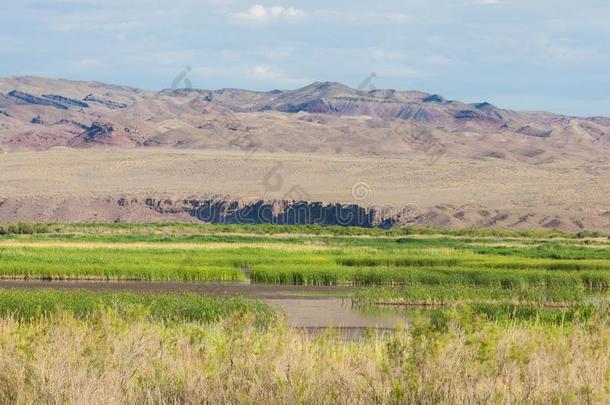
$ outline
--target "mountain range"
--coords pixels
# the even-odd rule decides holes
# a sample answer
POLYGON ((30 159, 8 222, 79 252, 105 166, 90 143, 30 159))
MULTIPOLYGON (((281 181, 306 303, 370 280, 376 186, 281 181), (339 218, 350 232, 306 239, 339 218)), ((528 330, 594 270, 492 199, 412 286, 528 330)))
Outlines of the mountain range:
POLYGON ((0 147, 6 151, 23 149, 42 150, 60 146, 75 148, 154 148, 259 150, 267 152, 312 153, 375 156, 410 156, 423 153, 434 159, 441 156, 471 159, 499 159, 539 164, 561 160, 587 160, 603 158, 608 150, 610 138, 610 118, 600 117, 581 118, 543 112, 522 112, 499 108, 487 102, 466 103, 419 91, 378 90, 362 91, 335 82, 317 82, 296 90, 276 90, 260 92, 236 89, 205 90, 197 89, 167 89, 156 92, 94 82, 56 80, 33 77, 0 78, 0 147))

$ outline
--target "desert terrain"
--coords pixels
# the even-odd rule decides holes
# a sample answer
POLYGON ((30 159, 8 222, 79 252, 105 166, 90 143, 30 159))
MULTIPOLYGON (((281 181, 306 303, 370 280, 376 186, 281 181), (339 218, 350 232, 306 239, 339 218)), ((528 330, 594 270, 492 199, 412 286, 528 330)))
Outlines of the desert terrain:
POLYGON ((366 220, 346 220, 347 225, 379 226, 480 227, 610 231, 610 165, 607 160, 610 118, 578 118, 546 113, 504 110, 485 102, 468 104, 421 92, 388 90, 359 91, 337 83, 319 82, 298 90, 259 92, 231 89, 216 90, 172 89, 155 92, 98 83, 23 77, 0 80, 0 221, 118 222, 179 221, 239 222, 243 218, 256 221, 251 210, 268 210, 278 223, 298 223, 312 220, 281 217, 293 208, 332 212, 319 223, 337 223, 337 216, 358 211, 366 220))

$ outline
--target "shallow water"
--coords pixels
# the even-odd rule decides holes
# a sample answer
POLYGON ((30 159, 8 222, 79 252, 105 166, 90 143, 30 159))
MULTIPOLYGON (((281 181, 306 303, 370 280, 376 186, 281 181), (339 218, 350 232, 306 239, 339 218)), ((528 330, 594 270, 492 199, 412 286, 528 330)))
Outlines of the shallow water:
POLYGON ((357 308, 352 305, 351 299, 329 298, 312 300, 298 298, 300 299, 267 299, 266 301, 278 311, 284 313, 290 326, 302 328, 325 328, 329 327, 342 328, 364 328, 391 329, 404 320, 398 311, 385 310, 373 311, 364 311, 357 308))
POLYGON ((213 296, 234 295, 240 295, 258 298, 271 298, 275 299, 301 297, 305 299, 318 299, 344 295, 349 295, 356 288, 345 286, 308 286, 253 284, 246 282, 192 282, 158 281, 149 282, 145 281, 111 281, 61 280, 0 280, 0 288, 38 289, 42 288, 63 289, 81 289, 98 291, 131 292, 187 293, 187 292, 213 296))
POLYGON ((396 308, 372 310, 364 310, 353 305, 349 295, 355 291, 357 287, 339 286, 305 286, 253 284, 246 282, 153 282, 131 281, 70 281, 26 280, 0 280, 0 289, 55 289, 127 292, 150 292, 169 293, 186 292, 214 296, 226 296, 237 295, 261 299, 286 316, 287 323, 292 327, 305 329, 313 333, 329 328, 336 328, 342 335, 350 337, 362 335, 367 329, 387 330, 407 321, 403 311, 396 308))

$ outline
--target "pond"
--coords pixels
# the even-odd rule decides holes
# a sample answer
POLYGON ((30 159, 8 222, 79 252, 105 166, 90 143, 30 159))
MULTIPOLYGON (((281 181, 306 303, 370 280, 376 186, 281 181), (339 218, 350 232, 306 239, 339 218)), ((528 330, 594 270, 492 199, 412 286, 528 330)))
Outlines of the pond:
POLYGON ((113 281, 0 280, 0 288, 37 289, 65 289, 122 292, 192 293, 213 296, 226 296, 237 295, 260 299, 266 302, 286 317, 288 325, 309 330, 313 333, 329 328, 337 329, 346 336, 359 335, 370 328, 379 331, 389 330, 406 321, 405 311, 395 308, 385 308, 371 309, 353 305, 350 297, 358 287, 340 286, 306 286, 253 284, 246 282, 167 282, 113 281))

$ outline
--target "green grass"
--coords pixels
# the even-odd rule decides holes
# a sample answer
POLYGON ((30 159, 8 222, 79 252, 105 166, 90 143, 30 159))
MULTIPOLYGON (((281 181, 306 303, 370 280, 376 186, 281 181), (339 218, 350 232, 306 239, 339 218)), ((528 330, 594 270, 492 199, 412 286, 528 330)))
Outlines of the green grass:
POLYGON ((264 283, 326 285, 346 284, 361 285, 458 285, 509 288, 540 286, 551 288, 570 286, 595 290, 610 288, 610 243, 602 240, 558 239, 521 238, 510 237, 471 235, 457 237, 446 235, 408 235, 406 230, 375 230, 349 229, 340 231, 357 235, 342 235, 338 229, 322 227, 182 225, 45 225, 53 232, 33 235, 15 235, 0 237, 0 241, 30 243, 26 246, 0 246, 0 278, 173 280, 186 281, 228 281, 245 280, 242 268, 250 268, 253 282, 264 283), (79 245, 80 243, 100 243, 99 249, 79 245), (61 246, 45 246, 44 243, 60 243, 61 246), (399 237, 389 236, 403 232, 399 237), (147 246, 148 241, 157 244, 147 246))
POLYGON ((543 308, 537 305, 532 305, 509 303, 494 303, 474 302, 470 304, 454 304, 447 307, 427 309, 415 308, 407 310, 407 316, 411 319, 423 320, 431 324, 435 330, 447 330, 449 323, 455 323, 461 325, 478 325, 491 322, 500 326, 531 324, 554 325, 566 326, 572 324, 583 325, 591 322, 596 323, 600 318, 607 321, 608 305, 596 305, 588 303, 560 308, 556 307, 550 308, 543 308))
POLYGON ((556 232, 523 232, 482 230, 452 231, 319 227, 164 224, 22 225, 4 228, 18 231, 0 237, 0 278, 179 280, 185 281, 246 280, 242 267, 251 270, 252 282, 323 285, 351 284, 363 287, 352 294, 356 309, 374 312, 398 311, 404 314, 409 326, 378 339, 371 334, 358 341, 344 341, 332 330, 315 337, 289 329, 264 302, 239 297, 215 298, 192 294, 170 294, 0 289, 0 348, 4 402, 67 402, 82 397, 96 404, 123 394, 121 402, 220 402, 239 402, 251 397, 267 403, 282 398, 300 402, 330 402, 346 397, 354 402, 413 403, 466 402, 503 402, 508 398, 519 403, 608 402, 608 339, 610 328, 610 241, 556 232), (366 395, 351 398, 356 388, 366 395), (132 383, 130 390, 116 384, 132 383), (97 394, 97 402, 86 395, 97 394), (194 400, 196 390, 204 391, 194 400), (379 394, 372 398, 371 387, 379 394))
POLYGON ((546 267, 542 266, 506 267, 495 268, 484 266, 412 266, 408 267, 386 266, 341 266, 330 264, 326 266, 294 263, 289 265, 257 264, 252 266, 252 280, 259 283, 283 284, 326 285, 351 284, 364 286, 369 285, 412 285, 416 284, 437 285, 452 285, 491 286, 506 288, 516 288, 522 286, 542 286, 551 287, 570 286, 595 290, 604 290, 610 286, 610 272, 607 268, 586 271, 573 269, 561 270, 562 266, 556 264, 546 267))
POLYGON ((259 301, 238 297, 216 298, 193 294, 110 293, 100 292, 46 290, 0 290, 0 317, 11 316, 21 320, 29 321, 58 314, 64 312, 68 312, 80 318, 85 318, 99 311, 109 310, 123 317, 143 316, 168 322, 183 321, 207 323, 214 322, 237 315, 250 315, 260 323, 270 322, 275 319, 275 314, 270 307, 259 301))
POLYGON ((593 318, 607 320, 610 314, 609 296, 604 294, 592 296, 582 289, 576 288, 529 288, 507 289, 490 287, 478 288, 457 285, 443 286, 416 285, 409 287, 394 288, 380 287, 363 289, 354 295, 354 304, 364 309, 390 306, 396 310, 405 309, 408 318, 414 321, 422 319, 440 326, 446 327, 448 322, 456 322, 465 326, 474 319, 486 322, 513 323, 517 322, 562 324, 586 322, 593 318))
POLYGON ((547 288, 526 287, 514 288, 488 287, 476 287, 465 285, 433 286, 427 285, 414 285, 409 287, 388 288, 384 287, 375 287, 359 290, 355 297, 356 300, 365 303, 419 305, 447 305, 455 303, 466 303, 479 302, 529 304, 543 306, 585 304, 589 296, 585 289, 577 287, 547 288))
POLYGON ((198 250, 164 249, 97 249, 30 247, 21 247, 17 248, 0 248, 0 275, 6 278, 80 279, 95 278, 125 280, 160 280, 203 281, 210 280, 233 281, 246 279, 240 267, 239 255, 233 256, 226 260, 221 252, 206 253, 198 250))

